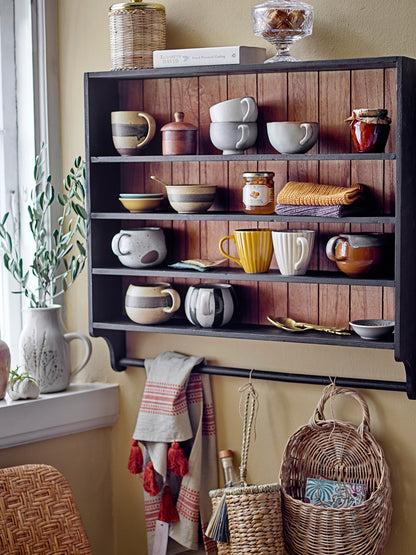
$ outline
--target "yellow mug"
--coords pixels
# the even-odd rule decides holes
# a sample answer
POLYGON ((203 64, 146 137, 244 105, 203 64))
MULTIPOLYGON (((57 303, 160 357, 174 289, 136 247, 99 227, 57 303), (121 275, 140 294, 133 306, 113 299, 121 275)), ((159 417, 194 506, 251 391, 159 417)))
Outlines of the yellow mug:
POLYGON ((273 252, 272 233, 272 229, 249 229, 235 230, 234 234, 221 238, 219 242, 219 249, 224 256, 234 261, 244 268, 245 273, 264 273, 268 271, 271 261, 273 252), (222 245, 225 240, 232 240, 235 244, 240 258, 233 257, 224 251, 222 245))

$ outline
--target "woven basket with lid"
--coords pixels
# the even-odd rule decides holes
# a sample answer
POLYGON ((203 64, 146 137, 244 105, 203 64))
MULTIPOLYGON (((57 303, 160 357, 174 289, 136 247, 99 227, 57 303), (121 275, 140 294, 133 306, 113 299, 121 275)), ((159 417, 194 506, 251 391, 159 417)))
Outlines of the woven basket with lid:
POLYGON ((367 403, 357 392, 329 385, 324 390, 321 398, 308 424, 296 431, 289 439, 284 452, 281 470, 282 507, 285 543, 290 554, 301 555, 316 553, 320 555, 382 555, 389 536, 392 510, 390 476, 389 469, 382 449, 370 432, 370 419, 367 403), (363 503, 354 507, 332 508, 317 506, 303 502, 307 477, 362 484, 366 486, 367 498, 363 503), (362 423, 357 427, 351 423, 324 418, 324 405, 336 395, 345 395, 353 398, 360 404, 362 411, 362 423))
POLYGON ((115 4, 110 7, 109 14, 110 37, 112 70, 153 68, 153 51, 166 49, 166 14, 164 5, 133 0, 132 2, 115 4))

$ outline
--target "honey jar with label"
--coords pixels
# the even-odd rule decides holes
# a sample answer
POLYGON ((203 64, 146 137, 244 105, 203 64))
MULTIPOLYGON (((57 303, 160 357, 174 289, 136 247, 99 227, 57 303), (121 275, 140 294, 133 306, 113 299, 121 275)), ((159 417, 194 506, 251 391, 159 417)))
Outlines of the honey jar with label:
POLYGON ((258 215, 261 214, 272 214, 274 211, 274 180, 273 182, 274 172, 243 172, 243 211, 248 214, 258 215))

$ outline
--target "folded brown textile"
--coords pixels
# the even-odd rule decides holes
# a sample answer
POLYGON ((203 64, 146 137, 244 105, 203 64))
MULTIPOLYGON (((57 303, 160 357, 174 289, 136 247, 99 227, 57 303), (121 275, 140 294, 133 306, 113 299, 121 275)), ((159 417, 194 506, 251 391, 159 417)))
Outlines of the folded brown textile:
POLYGON ((280 204, 303 205, 319 205, 324 206, 339 205, 348 205, 353 203, 364 195, 364 188, 362 184, 357 183, 349 187, 342 187, 309 182, 301 182, 289 181, 279 193, 276 200, 280 204))

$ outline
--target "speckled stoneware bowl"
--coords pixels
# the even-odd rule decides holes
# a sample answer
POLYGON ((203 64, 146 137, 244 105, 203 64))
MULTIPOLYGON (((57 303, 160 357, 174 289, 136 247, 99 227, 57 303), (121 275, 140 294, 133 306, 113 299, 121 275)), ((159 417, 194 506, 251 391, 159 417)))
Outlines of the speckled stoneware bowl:
POLYGON ((214 202, 216 190, 216 185, 190 184, 188 185, 167 185, 166 188, 168 200, 174 210, 179 213, 198 213, 207 211, 214 202))
POLYGON ((393 332, 395 323, 394 321, 378 319, 362 319, 350 322, 350 324, 353 329, 362 339, 369 340, 379 340, 385 338, 393 332))

